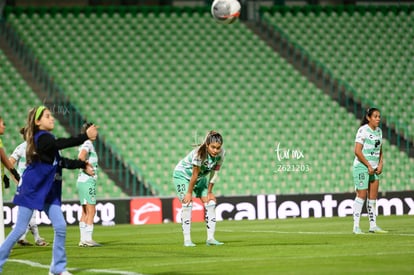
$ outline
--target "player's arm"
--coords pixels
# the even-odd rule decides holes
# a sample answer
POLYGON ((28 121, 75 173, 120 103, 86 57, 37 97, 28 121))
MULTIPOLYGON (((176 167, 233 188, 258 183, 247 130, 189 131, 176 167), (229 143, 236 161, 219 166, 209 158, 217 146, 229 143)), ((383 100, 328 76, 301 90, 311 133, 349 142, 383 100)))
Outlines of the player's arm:
POLYGON ((362 152, 363 144, 356 142, 355 145, 355 150, 354 148, 355 155, 361 163, 362 163, 368 168, 368 172, 370 175, 374 174, 374 170, 368 161, 365 157, 362 152))
POLYGON ((192 194, 200 171, 200 167, 193 164, 192 175, 190 179, 189 186, 186 194, 183 200, 183 203, 190 203, 192 200, 192 194))
POLYGON ((9 159, 9 161, 13 167, 14 167, 17 161, 17 160, 10 156, 9 159))
POLYGON ((6 168, 7 168, 17 181, 21 180, 20 179, 20 176, 17 171, 14 167, 10 162, 6 155, 6 154, 3 148, 0 148, 0 155, 1 161, 6 168))
POLYGON ((218 178, 218 171, 220 170, 220 166, 218 163, 215 168, 210 173, 208 188, 207 201, 208 201, 212 200, 216 202, 216 199, 214 194, 213 193, 214 184, 217 182, 218 178))
POLYGON ((88 153, 87 150, 83 149, 79 152, 78 157, 78 159, 84 161, 88 160, 87 159, 87 157, 88 153))
POLYGON ((94 171, 92 167, 88 162, 87 155, 88 157, 88 150, 84 148, 85 149, 81 149, 78 155, 78 159, 83 162, 87 163, 86 167, 83 169, 85 173, 91 176, 95 175, 94 174, 94 171), (92 174, 91 171, 88 171, 89 168, 92 168, 92 174))
POLYGON ((382 173, 383 165, 383 160, 382 147, 381 145, 379 160, 378 166, 376 170, 375 171, 377 175, 378 173, 378 175, 382 173))
MULTIPOLYGON (((13 168, 17 162, 17 161, 14 157, 10 156, 9 158, 9 162, 12 164, 13 168)), ((16 180, 13 176, 13 180, 14 180, 17 185, 18 183, 17 178, 16 180)))

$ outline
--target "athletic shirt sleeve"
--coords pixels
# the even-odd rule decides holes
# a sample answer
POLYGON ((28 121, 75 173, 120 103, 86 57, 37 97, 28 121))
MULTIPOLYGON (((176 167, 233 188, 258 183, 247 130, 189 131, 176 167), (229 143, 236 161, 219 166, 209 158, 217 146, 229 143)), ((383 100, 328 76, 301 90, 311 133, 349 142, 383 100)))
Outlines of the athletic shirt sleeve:
POLYGON ((17 146, 11 155, 12 158, 16 160, 18 174, 22 175, 26 167, 26 151, 27 143, 25 142, 17 146))
POLYGON ((199 156, 198 155, 196 150, 195 149, 192 153, 192 158, 191 163, 192 165, 200 167, 201 165, 201 160, 199 156))
POLYGON ((366 131, 364 131, 364 127, 360 127, 357 132, 355 140, 356 143, 364 144, 365 137, 366 135, 366 131))
POLYGON ((222 165, 224 161, 225 151, 223 148, 219 155, 218 158, 219 156, 219 158, 214 168, 213 169, 214 171, 218 171, 220 170, 222 165))

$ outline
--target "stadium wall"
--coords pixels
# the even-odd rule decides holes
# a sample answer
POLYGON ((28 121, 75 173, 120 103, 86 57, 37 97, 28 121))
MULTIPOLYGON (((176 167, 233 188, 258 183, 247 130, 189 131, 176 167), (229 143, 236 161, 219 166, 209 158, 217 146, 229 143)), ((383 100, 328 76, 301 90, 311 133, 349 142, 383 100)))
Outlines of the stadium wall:
MULTIPOLYGON (((219 197, 216 212, 218 221, 227 220, 253 220, 299 218, 345 217, 352 215, 352 209, 355 193, 348 193, 332 194, 326 194, 286 195, 267 194, 269 195, 219 197)), ((130 199, 100 201, 97 205, 97 214, 95 218, 95 223, 110 226, 117 224, 131 224, 140 225, 173 222, 177 223, 182 206, 176 198, 142 197, 135 197, 130 199)), ((378 215, 388 216, 393 215, 414 215, 414 191, 406 191, 404 192, 393 192, 381 193, 377 203, 378 215)), ((78 201, 67 201, 62 203, 62 210, 69 225, 78 224, 81 213, 81 208, 78 201)), ((17 207, 10 203, 6 203, 4 207, 4 214, 5 226, 12 226, 17 220, 17 207)), ((204 222, 204 210, 201 202, 198 198, 193 204, 193 222, 204 222)), ((37 215, 38 224, 49 225, 50 221, 43 212, 37 215)))

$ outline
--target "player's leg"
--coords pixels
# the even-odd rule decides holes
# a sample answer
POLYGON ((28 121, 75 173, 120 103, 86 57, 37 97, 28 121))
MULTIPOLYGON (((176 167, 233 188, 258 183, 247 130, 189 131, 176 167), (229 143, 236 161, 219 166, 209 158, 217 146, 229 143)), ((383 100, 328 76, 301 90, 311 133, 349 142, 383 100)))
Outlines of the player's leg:
POLYGON ((216 221, 216 210, 215 212, 216 205, 216 201, 212 200, 208 201, 207 194, 208 189, 207 188, 207 178, 204 178, 202 182, 199 182, 201 183, 197 185, 197 195, 199 198, 200 196, 205 208, 205 219, 207 231, 207 237, 206 244, 209 245, 222 245, 223 243, 218 241, 215 239, 216 221))
POLYGON ((85 242, 87 246, 101 246, 101 245, 93 240, 94 219, 96 213, 96 209, 95 204, 92 204, 88 203, 85 205, 86 213, 86 217, 85 224, 86 222, 85 233, 85 238, 86 238, 85 242))
POLYGON ((187 247, 195 246, 191 239, 191 232, 192 212, 192 202, 189 203, 183 204, 182 203, 181 218, 182 228, 184 240, 184 246, 189 246, 187 247))
POLYGON ((360 228, 360 218, 362 211, 363 206, 365 201, 367 197, 368 183, 369 178, 368 171, 363 170, 354 168, 353 173, 353 178, 355 186, 356 193, 356 197, 354 201, 353 208, 353 219, 354 223, 353 228, 353 233, 356 234, 361 234, 363 233, 361 229, 360 228))
POLYGON ((80 199, 82 206, 82 214, 81 219, 79 224, 81 239, 78 246, 88 247, 92 247, 101 246, 100 244, 94 241, 92 237, 93 233, 94 225, 94 219, 96 211, 96 179, 90 179, 85 182, 78 183, 78 191, 80 199))
POLYGON ((86 215, 87 217, 86 210, 86 204, 83 204, 82 207, 82 212, 79 224, 80 234, 80 239, 79 246, 83 246, 83 244, 86 240, 86 215))
POLYGON ((42 238, 41 238, 36 220, 36 212, 38 211, 34 211, 30 221, 29 226, 31 232, 34 237, 36 245, 39 246, 46 246, 49 244, 42 238))
MULTIPOLYGON (((191 240, 191 232, 192 210, 192 202, 188 203, 182 203, 181 217, 181 221, 184 240, 184 246, 190 247, 195 246, 196 246, 191 240)), ((188 189, 189 183, 186 179, 178 177, 173 177, 173 182, 175 186, 176 192, 178 199, 182 202, 188 189)))
POLYGON ((31 243, 26 239, 27 235, 30 230, 30 227, 29 224, 26 230, 22 236, 20 238, 17 243, 22 246, 32 246, 32 243, 31 243))
POLYGON ((370 181, 370 182, 368 190, 367 209, 369 221, 370 228, 369 231, 371 233, 387 233, 387 231, 383 230, 379 227, 377 226, 376 219, 377 215, 376 210, 376 203, 378 194, 379 184, 379 180, 378 175, 374 175, 370 177, 374 180, 370 181))

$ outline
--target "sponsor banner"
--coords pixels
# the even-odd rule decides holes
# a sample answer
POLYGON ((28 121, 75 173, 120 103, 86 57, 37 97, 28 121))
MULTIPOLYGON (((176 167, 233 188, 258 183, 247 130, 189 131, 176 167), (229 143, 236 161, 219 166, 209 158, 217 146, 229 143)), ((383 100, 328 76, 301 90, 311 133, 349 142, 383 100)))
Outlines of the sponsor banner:
MULTIPOLYGON (((352 215, 353 202, 355 197, 355 193, 343 193, 339 194, 318 194, 296 195, 277 195, 273 194, 252 196, 243 196, 217 197, 216 220, 241 220, 245 219, 252 220, 298 218, 311 218, 332 217, 336 216, 343 217, 352 215)), ((124 224, 128 223, 137 225, 170 222, 180 223, 181 203, 175 198, 166 198, 142 197, 125 200, 107 200, 96 203, 97 212, 94 221, 95 223, 105 225, 124 224)), ((404 192, 394 192, 380 193, 377 202, 377 213, 384 216, 395 215, 414 215, 414 190, 404 192)), ((63 202, 62 209, 65 219, 69 225, 78 223, 80 218, 82 209, 78 201, 74 202, 63 202)), ((10 226, 16 222, 17 216, 17 207, 7 202, 4 206, 4 222, 6 226, 10 226)), ((196 198, 193 203, 192 222, 199 222, 204 221, 204 208, 202 202, 196 198)), ((51 224, 44 212, 37 214, 37 224, 51 224)))
MULTIPOLYGON (((130 200, 114 200, 110 201, 107 200, 96 203, 96 214, 94 218, 94 223, 109 226, 117 224, 122 224, 129 223, 130 204, 130 200)), ((78 201, 64 201, 61 206, 64 217, 68 225, 78 224, 82 213, 82 208, 78 201)), ((11 226, 16 223, 18 207, 11 203, 5 203, 3 208, 4 212, 4 226, 11 226)), ((41 225, 43 224, 48 225, 52 223, 44 212, 35 211, 37 224, 41 225)))
MULTIPOLYGON (((217 220, 268 219, 303 218, 315 217, 315 218, 339 216, 340 217, 351 216, 353 212, 354 193, 344 193, 342 194, 321 194, 299 195, 262 195, 247 197, 235 197, 219 198, 217 207, 216 208, 217 220)), ((377 203, 377 213, 384 216, 395 215, 414 215, 414 191, 406 192, 392 192, 380 194, 377 203)))
POLYGON ((130 201, 130 223, 136 225, 151 224, 155 224, 162 223, 162 203, 160 198, 154 198, 150 197, 148 198, 135 198, 130 201))

